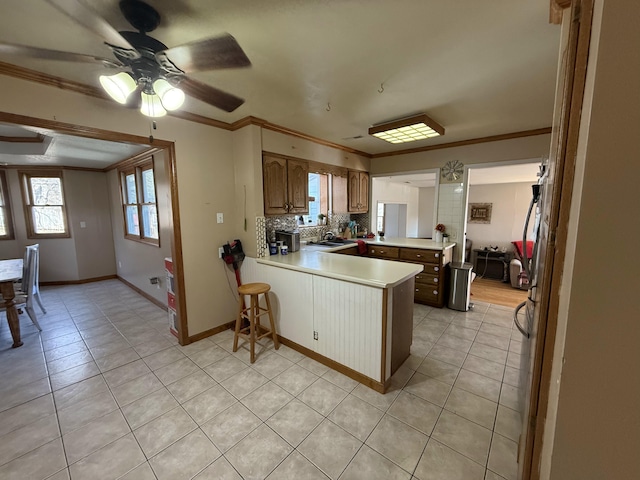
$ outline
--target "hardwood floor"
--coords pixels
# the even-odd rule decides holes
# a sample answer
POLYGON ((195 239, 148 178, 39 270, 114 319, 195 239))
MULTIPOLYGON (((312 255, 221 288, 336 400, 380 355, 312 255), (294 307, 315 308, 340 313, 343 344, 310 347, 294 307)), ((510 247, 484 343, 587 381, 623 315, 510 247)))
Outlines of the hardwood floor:
POLYGON ((515 307, 527 298, 527 291, 514 288, 508 283, 498 280, 479 278, 477 276, 471 285, 471 302, 478 301, 511 307, 515 307))

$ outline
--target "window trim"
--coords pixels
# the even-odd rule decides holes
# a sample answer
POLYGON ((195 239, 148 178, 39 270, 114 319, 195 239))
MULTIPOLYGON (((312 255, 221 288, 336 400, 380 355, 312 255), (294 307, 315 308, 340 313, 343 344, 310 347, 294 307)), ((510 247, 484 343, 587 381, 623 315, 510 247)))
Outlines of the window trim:
POLYGON ((26 169, 18 171, 22 193, 27 235, 27 239, 41 239, 70 238, 71 234, 69 226, 67 207, 66 191, 64 183, 64 173, 62 169, 41 170, 35 169, 26 169), (64 233, 49 233, 43 234, 35 232, 31 208, 33 205, 33 194, 31 188, 30 178, 58 178, 60 181, 62 200, 62 217, 64 228, 64 233))
POLYGON ((15 240, 15 232, 13 222, 13 211, 11 207, 10 196, 8 188, 8 183, 6 177, 6 173, 4 170, 0 170, 0 195, 2 202, 1 209, 4 209, 4 216, 6 223, 5 227, 7 232, 5 235, 0 235, 0 240, 15 240))
POLYGON ((153 246, 160 247, 160 221, 158 209, 158 203, 156 179, 154 159, 152 155, 118 170, 118 177, 122 208, 123 232, 125 239, 153 246), (144 230, 142 208, 145 205, 155 205, 158 224, 158 238, 144 237, 144 230), (155 203, 144 203, 143 191, 142 172, 152 169, 154 182, 154 191, 155 203), (139 234, 137 235, 128 233, 126 210, 128 206, 135 206, 137 207, 139 223, 139 234), (136 186, 136 198, 137 202, 134 204, 127 203, 127 199, 126 184, 125 180, 127 176, 133 174, 136 186))

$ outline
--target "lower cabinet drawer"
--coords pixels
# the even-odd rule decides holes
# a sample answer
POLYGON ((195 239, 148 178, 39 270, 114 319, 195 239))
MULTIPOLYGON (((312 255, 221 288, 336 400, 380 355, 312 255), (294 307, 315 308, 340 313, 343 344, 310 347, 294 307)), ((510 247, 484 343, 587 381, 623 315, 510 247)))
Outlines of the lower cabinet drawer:
POLYGON ((439 285, 440 283, 440 277, 436 275, 431 274, 427 274, 423 272, 415 276, 415 283, 419 284, 430 285, 439 285))
POLYGON ((372 257, 394 259, 398 259, 399 255, 399 248, 395 247, 388 247, 372 246, 368 246, 368 255, 372 257))
POLYGON ((431 285, 417 284, 416 282, 414 296, 415 300, 426 301, 430 302, 437 303, 439 298, 440 292, 440 286, 436 287, 431 285))
POLYGON ((400 258, 407 260, 422 262, 436 263, 437 264, 441 263, 442 253, 441 251, 434 250, 430 250, 407 248, 402 248, 400 251, 400 258))

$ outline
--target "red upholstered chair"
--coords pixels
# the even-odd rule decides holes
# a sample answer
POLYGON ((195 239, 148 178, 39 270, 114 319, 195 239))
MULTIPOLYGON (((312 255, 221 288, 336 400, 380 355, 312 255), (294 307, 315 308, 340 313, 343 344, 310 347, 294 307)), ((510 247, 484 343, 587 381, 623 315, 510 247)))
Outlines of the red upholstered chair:
MULTIPOLYGON (((523 243, 520 239, 519 241, 513 241, 515 258, 510 261, 510 281, 513 288, 528 289, 529 285, 529 280, 527 276, 526 271, 523 266, 524 259, 523 250, 523 243)), ((527 258, 530 266, 531 258, 533 254, 534 245, 534 241, 526 241, 526 248, 527 258)))

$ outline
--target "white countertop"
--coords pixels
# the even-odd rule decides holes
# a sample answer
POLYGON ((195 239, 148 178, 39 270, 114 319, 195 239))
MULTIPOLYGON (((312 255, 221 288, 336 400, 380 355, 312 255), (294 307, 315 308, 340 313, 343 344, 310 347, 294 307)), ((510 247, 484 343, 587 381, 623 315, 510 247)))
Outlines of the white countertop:
MULTIPOLYGON (((333 248, 302 245, 300 251, 283 255, 275 255, 257 259, 257 263, 299 271, 380 288, 394 287, 423 271, 423 265, 348 255, 343 255, 332 253, 356 245, 351 243, 333 248)), ((431 240, 404 238, 389 238, 382 241, 375 239, 364 239, 368 244, 442 250, 452 248, 456 243, 441 244, 431 240)))
POLYGON ((443 251, 454 247, 457 244, 454 242, 446 242, 448 243, 438 242, 430 239, 408 238, 398 238, 386 237, 381 240, 377 237, 369 239, 363 239, 367 244, 374 245, 402 247, 408 248, 427 249, 443 251))

